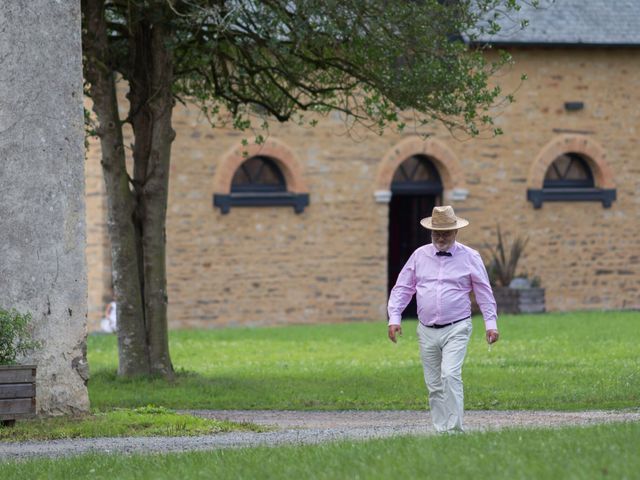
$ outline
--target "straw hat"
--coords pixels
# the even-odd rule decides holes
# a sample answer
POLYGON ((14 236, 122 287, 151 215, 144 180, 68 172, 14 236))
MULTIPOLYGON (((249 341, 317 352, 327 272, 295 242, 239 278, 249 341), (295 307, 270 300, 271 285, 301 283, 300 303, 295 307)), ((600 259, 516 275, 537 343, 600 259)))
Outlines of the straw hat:
POLYGON ((426 229, 442 231, 453 230, 461 228, 469 225, 469 222, 465 219, 460 218, 456 216, 452 207, 450 206, 441 206, 437 207, 433 207, 432 216, 422 219, 419 223, 426 229))

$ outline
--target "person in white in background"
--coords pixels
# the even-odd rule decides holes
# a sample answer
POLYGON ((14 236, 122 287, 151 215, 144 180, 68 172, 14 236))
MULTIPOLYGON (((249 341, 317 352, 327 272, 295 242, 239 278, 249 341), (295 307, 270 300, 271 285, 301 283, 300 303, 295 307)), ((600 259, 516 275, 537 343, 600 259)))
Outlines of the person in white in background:
POLYGON ((105 310, 105 317, 101 321, 101 331, 108 333, 115 333, 117 330, 117 307, 115 301, 111 301, 107 306, 105 310))
POLYGON ((498 340, 496 304, 485 267, 478 252, 456 241, 458 229, 465 227, 470 222, 456 216, 451 205, 433 208, 432 216, 421 220, 421 225, 432 231, 432 242, 417 249, 404 266, 390 295, 388 306, 388 337, 393 342, 397 342, 396 335, 401 335, 401 315, 413 296, 417 296, 418 327, 417 331, 425 381, 429 394, 429 404, 433 423, 437 432, 450 432, 463 431, 463 413, 464 409, 462 367, 472 329, 470 292, 473 291, 484 318, 487 341, 490 345, 498 340))

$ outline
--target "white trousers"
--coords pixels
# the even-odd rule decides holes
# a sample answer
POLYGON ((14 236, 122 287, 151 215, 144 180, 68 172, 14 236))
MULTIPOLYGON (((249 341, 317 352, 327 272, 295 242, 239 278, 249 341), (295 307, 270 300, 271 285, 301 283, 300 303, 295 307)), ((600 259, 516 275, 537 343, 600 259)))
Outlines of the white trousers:
POLYGON ((437 432, 448 432, 463 431, 463 421, 464 401, 462 375, 462 367, 472 330, 472 323, 470 319, 453 325, 438 329, 426 327, 419 322, 417 330, 425 381, 429 395, 429 404, 433 423, 437 432))

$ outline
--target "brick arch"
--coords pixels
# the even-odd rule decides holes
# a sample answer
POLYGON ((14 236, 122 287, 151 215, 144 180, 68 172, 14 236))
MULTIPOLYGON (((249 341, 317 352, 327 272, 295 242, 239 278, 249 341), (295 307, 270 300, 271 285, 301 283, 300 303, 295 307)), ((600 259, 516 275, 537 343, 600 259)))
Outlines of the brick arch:
POLYGON ((431 157, 440 175, 445 192, 455 189, 465 189, 465 182, 462 168, 456 156, 444 142, 431 138, 425 140, 419 137, 410 137, 403 140, 390 149, 384 156, 379 168, 376 181, 376 189, 381 191, 390 190, 394 174, 399 165, 411 156, 423 154, 431 157))
POLYGON ((254 156, 267 156, 275 161, 285 178, 288 191, 294 193, 308 193, 309 189, 304 179, 301 166, 291 148, 281 141, 274 138, 269 138, 262 144, 252 144, 246 145, 238 144, 226 152, 221 158, 214 177, 214 192, 218 194, 229 194, 231 190, 231 183, 234 175, 239 166, 246 160, 254 156))
POLYGON ((551 140, 541 151, 532 165, 530 169, 527 181, 527 186, 533 189, 542 188, 545 176, 549 167, 556 158, 563 154, 571 152, 581 154, 587 162, 593 174, 596 187, 604 189, 611 189, 615 188, 615 184, 612 171, 606 160, 606 152, 596 141, 591 138, 584 135, 574 134, 561 135, 551 140))

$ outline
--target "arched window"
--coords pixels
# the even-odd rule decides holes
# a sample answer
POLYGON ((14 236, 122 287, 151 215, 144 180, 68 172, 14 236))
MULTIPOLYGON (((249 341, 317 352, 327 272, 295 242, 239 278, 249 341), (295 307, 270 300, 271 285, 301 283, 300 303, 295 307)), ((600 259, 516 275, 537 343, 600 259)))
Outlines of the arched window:
POLYGON ((555 158, 548 168, 545 175, 542 189, 528 189, 527 194, 528 200, 532 202, 535 208, 540 208, 544 201, 601 201, 605 208, 609 208, 616 197, 616 189, 607 189, 597 188, 594 180, 594 176, 589 163, 583 155, 572 152, 566 152, 555 158))
POLYGON ((544 181, 543 188, 595 188, 592 172, 586 161, 580 155, 573 153, 568 153, 558 156, 547 170, 544 181))
POLYGON ((223 214, 229 213, 231 206, 293 206, 296 213, 301 213, 309 203, 309 195, 305 193, 299 194, 287 191, 287 186, 285 178, 276 160, 270 157, 257 155, 249 158, 241 163, 234 173, 231 182, 230 194, 214 194, 214 206, 220 208, 223 214))
POLYGON ((242 163, 233 176, 231 190, 233 192, 241 192, 246 193, 251 192, 255 193, 274 192, 282 192, 286 191, 286 183, 281 171, 272 159, 262 156, 256 156, 249 159, 242 163))
POLYGON ((440 175, 429 157, 425 155, 413 155, 403 162, 396 170, 392 179, 391 190, 393 194, 406 194, 410 195, 415 194, 421 194, 425 195, 429 194, 440 194, 443 189, 440 175))

